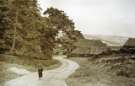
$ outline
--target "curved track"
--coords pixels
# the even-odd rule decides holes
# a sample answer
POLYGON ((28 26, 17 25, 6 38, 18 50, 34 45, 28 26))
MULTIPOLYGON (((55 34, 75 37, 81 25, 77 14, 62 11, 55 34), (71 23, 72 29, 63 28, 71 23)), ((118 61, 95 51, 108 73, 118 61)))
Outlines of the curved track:
POLYGON ((40 79, 39 81, 37 72, 31 73, 15 79, 9 81, 5 83, 5 86, 67 86, 66 82, 65 81, 66 77, 67 79, 69 75, 70 76, 74 71, 75 73, 75 70, 80 66, 75 62, 64 58, 64 56, 58 56, 53 59, 55 59, 59 60, 62 64, 60 67, 52 70, 44 71, 43 74, 44 75, 42 79, 40 79))

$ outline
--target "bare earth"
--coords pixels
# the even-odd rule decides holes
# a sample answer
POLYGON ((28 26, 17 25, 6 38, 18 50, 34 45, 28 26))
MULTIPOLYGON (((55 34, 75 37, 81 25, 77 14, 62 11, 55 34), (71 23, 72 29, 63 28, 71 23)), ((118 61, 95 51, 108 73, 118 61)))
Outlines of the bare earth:
POLYGON ((62 57, 65 57, 63 56, 58 56, 60 57, 55 57, 55 59, 59 60, 62 64, 60 67, 53 70, 44 71, 43 74, 44 75, 42 79, 40 79, 39 81, 37 72, 31 73, 29 75, 29 73, 21 77, 11 80, 7 82, 6 82, 4 86, 67 86, 66 81, 65 83, 65 79, 73 73, 75 72, 75 71, 79 66, 78 64, 72 61, 68 60, 62 57))

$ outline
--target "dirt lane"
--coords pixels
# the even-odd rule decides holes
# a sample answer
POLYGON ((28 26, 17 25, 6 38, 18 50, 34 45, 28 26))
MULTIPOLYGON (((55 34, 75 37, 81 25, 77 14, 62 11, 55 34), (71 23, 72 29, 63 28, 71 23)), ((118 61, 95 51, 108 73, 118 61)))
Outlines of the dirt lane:
POLYGON ((68 78, 68 76, 75 72, 75 71, 79 66, 76 62, 66 59, 62 58, 65 56, 58 56, 60 57, 56 56, 58 57, 53 58, 59 60, 62 64, 59 68, 53 69, 55 70, 44 71, 43 75, 44 75, 42 79, 40 80, 38 80, 38 76, 37 72, 36 72, 29 74, 23 76, 16 79, 14 79, 5 83, 5 86, 67 86, 66 82, 65 81, 66 78, 68 78))

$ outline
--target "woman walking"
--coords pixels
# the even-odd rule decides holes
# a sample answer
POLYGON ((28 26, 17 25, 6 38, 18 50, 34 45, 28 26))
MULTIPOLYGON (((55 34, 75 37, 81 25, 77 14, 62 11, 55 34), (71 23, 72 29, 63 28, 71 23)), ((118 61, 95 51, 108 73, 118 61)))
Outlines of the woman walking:
POLYGON ((38 76, 40 80, 43 76, 43 68, 41 64, 39 65, 38 66, 38 76))

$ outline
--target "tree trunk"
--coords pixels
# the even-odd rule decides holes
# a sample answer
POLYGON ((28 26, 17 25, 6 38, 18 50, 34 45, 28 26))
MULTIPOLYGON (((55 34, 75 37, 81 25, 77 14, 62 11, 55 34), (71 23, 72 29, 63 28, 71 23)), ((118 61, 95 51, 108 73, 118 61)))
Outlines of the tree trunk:
POLYGON ((14 53, 15 49, 16 41, 17 29, 18 17, 18 11, 16 11, 15 24, 14 26, 13 39, 12 45, 10 51, 11 54, 14 53))

